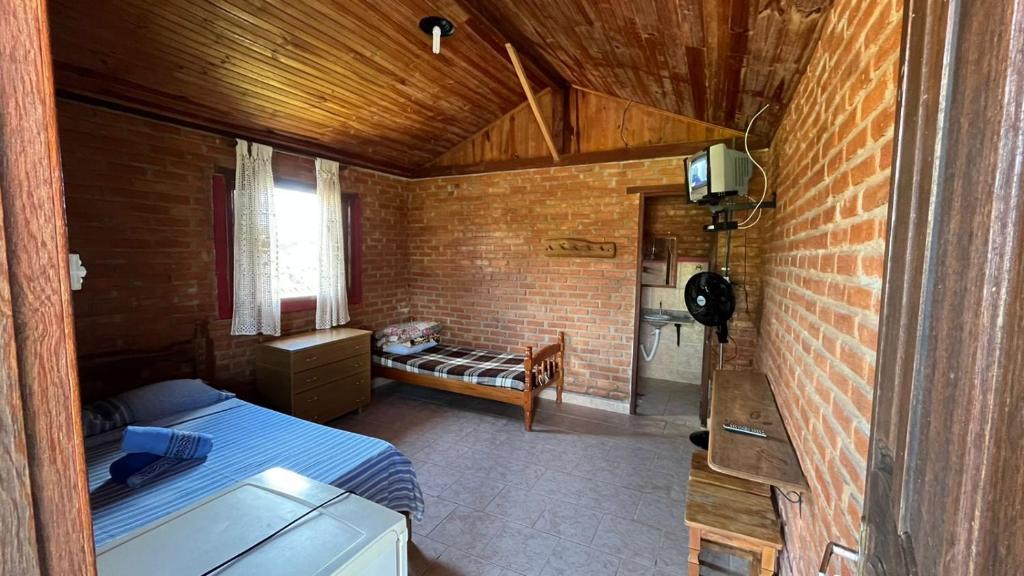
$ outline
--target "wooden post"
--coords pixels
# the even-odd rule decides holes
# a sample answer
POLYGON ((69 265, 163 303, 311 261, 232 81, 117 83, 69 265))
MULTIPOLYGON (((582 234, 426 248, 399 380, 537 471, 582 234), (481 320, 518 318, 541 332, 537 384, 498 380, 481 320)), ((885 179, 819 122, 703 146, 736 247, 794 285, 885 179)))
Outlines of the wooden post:
POLYGON ((565 348, 565 333, 559 330, 559 349, 558 358, 559 380, 556 386, 556 403, 561 404, 562 402, 563 387, 565 382, 566 372, 566 366, 564 358, 565 348))
POLYGON ((524 384, 524 401, 523 405, 525 430, 529 432, 532 428, 533 413, 534 409, 533 402, 533 392, 532 388, 533 378, 533 346, 526 346, 526 356, 524 360, 525 379, 524 384))
POLYGON ((510 59, 526 95, 529 104, 541 131, 544 140, 555 163, 560 162, 560 157, 547 125, 543 118, 528 80, 515 48, 512 44, 508 43, 505 46, 509 54, 510 59))
POLYGON ((46 3, 42 0, 0 0, 0 71, 0 195, 4 259, 0 258, 0 299, 0 397, 5 403, 0 432, 0 493, 4 494, 0 522, 4 533, 0 541, 0 573, 26 575, 42 574, 91 576, 96 573, 78 389, 67 241, 46 3))

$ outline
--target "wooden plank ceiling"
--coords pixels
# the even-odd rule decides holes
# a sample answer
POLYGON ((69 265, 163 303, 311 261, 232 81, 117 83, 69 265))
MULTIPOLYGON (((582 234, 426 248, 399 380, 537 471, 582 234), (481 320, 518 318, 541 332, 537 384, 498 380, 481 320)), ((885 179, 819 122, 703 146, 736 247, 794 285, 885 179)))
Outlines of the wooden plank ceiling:
POLYGON ((429 0, 348 0, 344 2, 213 0, 53 0, 50 7, 57 83, 59 89, 232 129, 258 137, 262 132, 319 146, 362 164, 401 172, 428 162, 523 101, 523 91, 505 58, 462 25, 437 57, 430 52, 430 38, 418 29, 418 20, 425 15, 441 13, 459 22, 448 3, 429 0))
POLYGON ((504 33, 519 44, 528 44, 574 85, 656 107, 728 128, 743 130, 751 117, 764 103, 773 105, 759 120, 754 133, 771 139, 815 47, 820 23, 833 0, 488 0, 477 7, 484 18, 501 25, 504 33))
POLYGON ((820 14, 829 0, 517 0, 344 0, 91 0, 51 0, 50 9, 56 82, 60 95, 97 100, 405 176, 428 165, 526 100, 502 46, 507 40, 516 45, 526 62, 529 79, 536 88, 579 86, 739 130, 764 101, 776 104, 757 134, 771 137, 815 42, 820 14), (440 56, 431 55, 428 37, 417 29, 420 17, 441 14, 457 23, 456 35, 444 41, 440 56))

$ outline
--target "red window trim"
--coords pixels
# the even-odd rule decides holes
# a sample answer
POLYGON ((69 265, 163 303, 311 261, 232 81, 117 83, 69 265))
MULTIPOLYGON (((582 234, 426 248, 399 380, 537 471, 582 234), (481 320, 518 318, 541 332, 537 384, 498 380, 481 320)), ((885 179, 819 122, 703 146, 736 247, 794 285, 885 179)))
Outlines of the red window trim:
POLYGON ((317 299, 315 296, 305 296, 301 297, 285 298, 281 299, 281 312, 284 313, 294 312, 310 310, 315 310, 317 299))
MULTIPOLYGON (((233 175, 229 172, 213 174, 212 187, 214 222, 214 236, 218 315, 221 320, 231 319, 233 314, 233 283, 232 279, 233 261, 232 239, 233 231, 233 213, 231 209, 229 189, 229 179, 233 179, 233 175)), ((350 261, 349 272, 351 276, 348 293, 348 301, 350 305, 359 305, 362 300, 362 252, 363 238, 361 198, 357 194, 345 193, 350 202, 350 261)), ((286 298, 281 300, 281 313, 316 310, 316 296, 286 298)))
POLYGON ((222 320, 231 319, 233 314, 233 289, 231 272, 233 268, 231 244, 231 236, 233 229, 233 223, 232 212, 229 208, 229 198, 227 180, 226 175, 217 173, 213 175, 212 187, 213 195, 215 256, 218 311, 218 319, 222 320))

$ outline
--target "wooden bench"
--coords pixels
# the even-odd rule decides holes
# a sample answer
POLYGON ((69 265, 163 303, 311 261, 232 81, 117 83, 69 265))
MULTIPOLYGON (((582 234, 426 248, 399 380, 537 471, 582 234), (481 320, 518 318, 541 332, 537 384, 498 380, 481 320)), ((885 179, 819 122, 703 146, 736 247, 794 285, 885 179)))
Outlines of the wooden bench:
POLYGON ((775 574, 776 557, 783 546, 779 524, 772 501, 768 485, 716 472, 709 467, 704 452, 695 452, 691 461, 691 469, 685 514, 685 521, 689 531, 689 576, 699 576, 699 557, 702 541, 711 542, 751 553, 754 559, 751 565, 750 576, 771 576, 775 574))

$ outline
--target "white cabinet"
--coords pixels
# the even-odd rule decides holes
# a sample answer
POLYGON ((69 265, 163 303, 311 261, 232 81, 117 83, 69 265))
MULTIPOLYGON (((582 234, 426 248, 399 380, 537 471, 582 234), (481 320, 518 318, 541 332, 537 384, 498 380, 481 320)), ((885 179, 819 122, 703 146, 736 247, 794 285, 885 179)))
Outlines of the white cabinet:
POLYGON ((145 575, 150 576, 199 576, 240 553, 245 553, 216 573, 220 575, 307 576, 406 576, 408 535, 404 516, 360 497, 277 467, 219 492, 197 503, 114 541, 98 550, 97 563, 100 576, 145 575), (301 516, 299 521, 255 548, 250 548, 301 516), (322 509, 314 510, 317 506, 329 501, 322 509))

